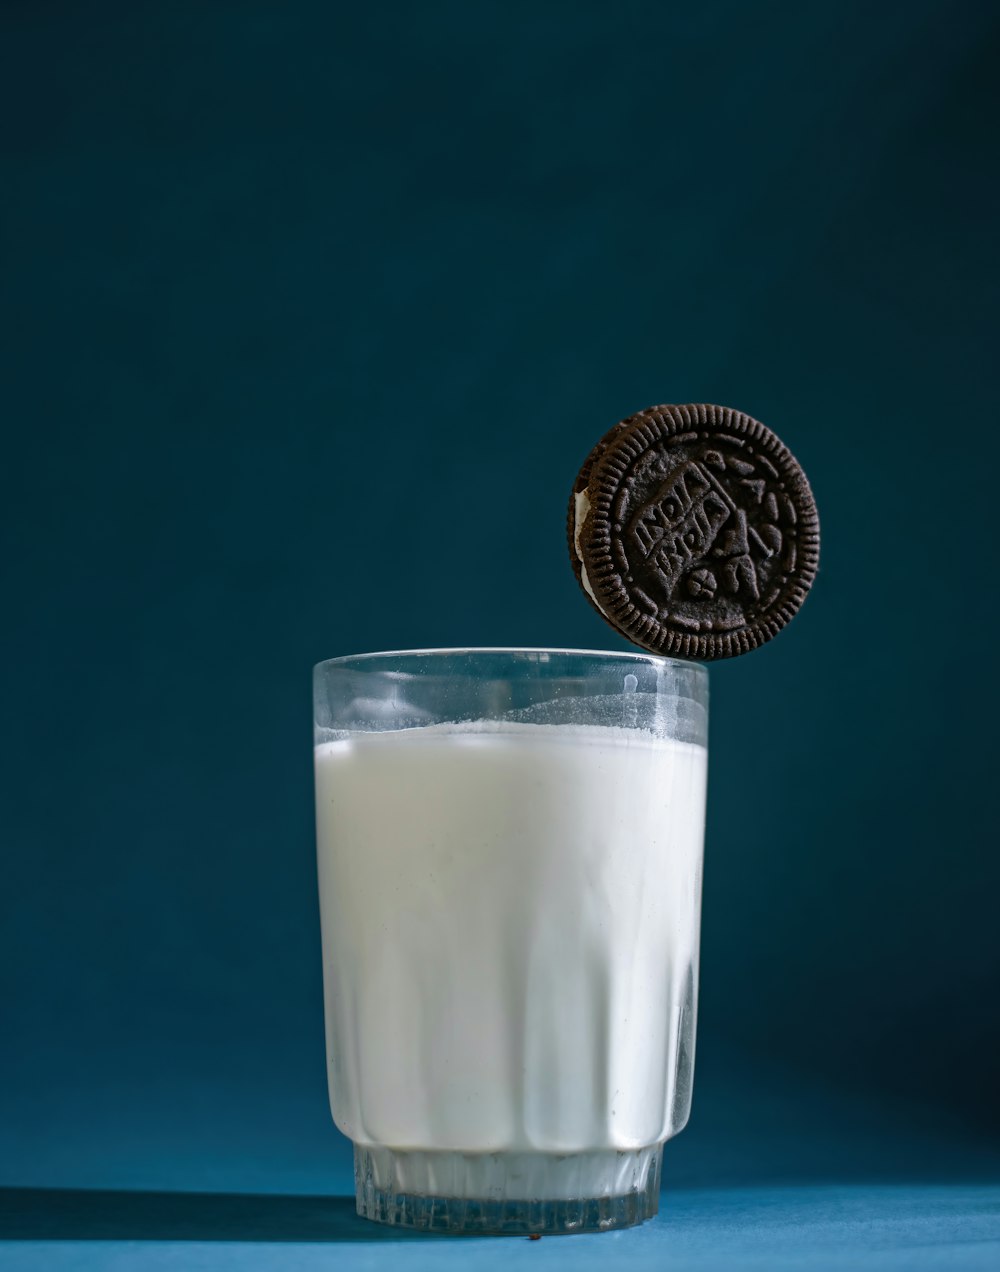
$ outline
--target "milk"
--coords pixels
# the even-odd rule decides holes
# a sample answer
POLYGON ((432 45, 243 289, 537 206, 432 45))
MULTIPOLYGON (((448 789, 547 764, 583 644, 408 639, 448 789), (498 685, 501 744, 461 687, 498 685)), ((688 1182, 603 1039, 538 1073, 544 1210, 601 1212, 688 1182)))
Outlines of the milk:
POLYGON ((693 1056, 706 769, 705 748, 623 728, 482 722, 353 735, 316 747, 316 794, 330 1098, 336 1125, 358 1145, 468 1153, 577 1153, 658 1145, 687 1120, 693 1056))

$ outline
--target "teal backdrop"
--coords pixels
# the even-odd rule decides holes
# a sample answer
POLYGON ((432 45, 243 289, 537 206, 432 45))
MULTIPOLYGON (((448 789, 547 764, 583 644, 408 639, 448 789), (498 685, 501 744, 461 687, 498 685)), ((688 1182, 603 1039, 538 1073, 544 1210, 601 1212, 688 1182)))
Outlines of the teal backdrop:
POLYGON ((566 499, 580 461, 611 423, 654 402, 711 401, 744 409, 776 430, 808 471, 823 522, 821 574, 799 618, 765 649, 714 667, 698 1072, 692 1126, 667 1150, 667 1187, 806 1181, 1000 1180, 999 858, 996 849, 997 328, 996 11, 974 0, 655 3, 276 3, 219 1, 162 5, 13 3, 2 6, 3 181, 2 728, 0 842, 0 1184, 20 1188, 347 1195, 351 1159, 327 1112, 312 812, 310 666, 320 658, 372 649, 489 644, 624 648, 578 592, 563 540, 566 499))

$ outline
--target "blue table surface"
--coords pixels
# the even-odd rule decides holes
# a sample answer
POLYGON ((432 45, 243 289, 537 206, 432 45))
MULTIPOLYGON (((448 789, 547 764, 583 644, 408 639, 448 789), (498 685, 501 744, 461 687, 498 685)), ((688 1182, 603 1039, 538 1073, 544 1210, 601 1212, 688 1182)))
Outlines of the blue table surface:
POLYGON ((418 1235, 386 1229, 358 1218, 349 1197, 5 1190, 0 1201, 0 1266, 9 1272, 25 1269, 317 1269, 552 1268, 587 1268, 621 1264, 636 1269, 670 1268, 672 1272, 705 1272, 728 1269, 798 1269, 911 1270, 1000 1269, 1000 1185, 977 1183, 887 1185, 826 1183, 806 1185, 675 1189, 664 1194, 660 1216, 637 1229, 591 1236, 527 1238, 461 1238, 418 1235))
POLYGON ((927 1106, 888 1108, 884 1101, 781 1083, 755 1084, 742 1072, 732 1092, 709 1074, 702 1083, 691 1125, 666 1147, 660 1216, 641 1227, 620 1232, 539 1239, 427 1236, 375 1225, 355 1215, 350 1145, 333 1129, 320 1087, 245 1086, 235 1081, 182 1090, 174 1079, 170 1099, 152 1100, 151 1079, 131 1095, 117 1083, 82 1100, 72 1073, 63 1088, 9 1081, 0 1097, 0 1272, 125 1269, 447 1269, 628 1267, 686 1272, 799 1269, 865 1272, 960 1272, 964 1269, 1000 1272, 1000 1147, 987 1126, 958 1125, 927 1106))

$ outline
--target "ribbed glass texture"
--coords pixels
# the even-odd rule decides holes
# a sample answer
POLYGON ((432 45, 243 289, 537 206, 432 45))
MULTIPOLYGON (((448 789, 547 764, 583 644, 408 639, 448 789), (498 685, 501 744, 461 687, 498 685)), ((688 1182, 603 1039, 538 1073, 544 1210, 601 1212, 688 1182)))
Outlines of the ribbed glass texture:
POLYGON ((511 1154, 395 1153, 390 1149, 355 1146, 355 1176, 358 1214, 376 1221, 438 1232, 511 1234, 593 1232, 636 1225, 658 1213, 662 1144, 630 1152, 597 1152, 569 1155, 538 1153, 511 1154))

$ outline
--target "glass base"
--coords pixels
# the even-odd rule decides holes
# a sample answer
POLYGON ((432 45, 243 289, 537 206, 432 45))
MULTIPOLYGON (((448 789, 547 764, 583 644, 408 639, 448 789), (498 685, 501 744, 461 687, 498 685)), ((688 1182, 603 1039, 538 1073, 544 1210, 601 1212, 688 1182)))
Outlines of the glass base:
POLYGON ((387 1148, 354 1145, 357 1214, 377 1222, 442 1233, 545 1234, 606 1231, 636 1225, 658 1213, 663 1144, 632 1151, 599 1151, 573 1154, 519 1153, 469 1154, 454 1152, 395 1151, 387 1148))

